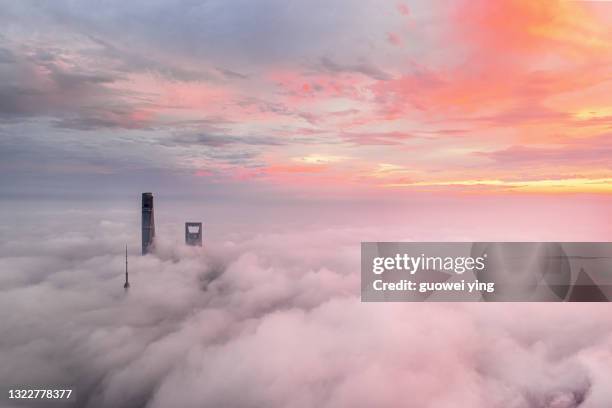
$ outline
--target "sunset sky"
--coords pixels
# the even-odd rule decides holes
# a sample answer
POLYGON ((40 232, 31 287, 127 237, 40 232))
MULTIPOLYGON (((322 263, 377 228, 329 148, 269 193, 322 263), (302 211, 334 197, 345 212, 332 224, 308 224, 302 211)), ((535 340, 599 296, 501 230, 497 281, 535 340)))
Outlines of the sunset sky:
MULTIPOLYGON (((24 388, 74 387, 78 407, 182 407, 355 408, 413 406, 428 408, 599 408, 612 406, 612 315, 606 303, 509 303, 493 304, 361 302, 361 242, 612 242, 612 1, 557 0, 0 0, 0 323, 0 384, 24 388), (142 257, 141 193, 148 190, 155 196, 155 240, 151 252, 142 257), (186 221, 203 222, 203 247, 184 245, 186 221), (124 289, 129 259, 129 289, 124 289)), ((522 282, 522 264, 508 262, 507 275, 522 282)), ((562 260, 547 261, 540 252, 528 261, 554 269, 562 260)), ((552 269, 536 279, 548 282, 552 269)))
POLYGON ((612 6, 611 2, 507 0, 406 1, 396 2, 364 1, 184 1, 180 3, 161 1, 107 1, 102 8, 74 1, 34 2, 0 2, 0 177, 5 195, 84 194, 88 191, 196 191, 213 194, 262 194, 274 197, 350 197, 423 192, 498 194, 612 192, 612 6))

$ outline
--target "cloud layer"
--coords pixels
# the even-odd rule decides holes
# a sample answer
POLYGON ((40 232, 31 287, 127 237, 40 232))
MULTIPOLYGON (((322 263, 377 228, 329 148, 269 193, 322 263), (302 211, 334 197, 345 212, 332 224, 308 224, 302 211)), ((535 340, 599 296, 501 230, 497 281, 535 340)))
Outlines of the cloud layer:
MULTIPOLYGON (((609 392, 612 334, 612 322, 605 304, 361 304, 359 298, 359 237, 401 237, 401 230, 364 228, 314 228, 206 237, 203 250, 183 247, 162 223, 157 253, 143 258, 133 246, 129 257, 131 290, 124 294, 122 242, 138 242, 135 224, 99 217, 83 209, 59 217, 37 217, 36 228, 22 229, 4 222, 0 247, 0 316, 3 323, 0 376, 1 384, 64 384, 76 387, 80 406, 151 407, 182 406, 360 407, 383 406, 453 407, 459 404, 473 407, 560 408, 605 406, 612 398, 609 392)), ((420 234, 413 227, 408 234, 420 234)))

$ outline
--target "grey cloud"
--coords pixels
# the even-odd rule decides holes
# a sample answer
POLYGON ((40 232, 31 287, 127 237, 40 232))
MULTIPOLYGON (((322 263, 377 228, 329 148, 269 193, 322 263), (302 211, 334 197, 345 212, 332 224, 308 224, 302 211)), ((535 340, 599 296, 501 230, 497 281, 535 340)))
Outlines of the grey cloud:
POLYGON ((141 121, 135 120, 130 116, 130 112, 126 110, 109 109, 109 110, 100 109, 98 112, 88 109, 76 115, 62 118, 54 121, 54 126, 59 128, 89 131, 89 130, 110 129, 116 128, 121 129, 139 129, 143 130, 152 128, 151 124, 145 121, 141 121))
POLYGON ((306 3, 288 3, 276 0, 266 0, 255 2, 244 0, 220 1, 141 1, 123 2, 118 0, 106 2, 103 13, 87 2, 58 1, 52 3, 36 2, 15 5, 7 4, 7 24, 19 17, 21 25, 41 26, 46 27, 54 25, 62 30, 93 36, 111 44, 121 44, 125 50, 142 50, 144 56, 148 50, 159 50, 169 55, 213 61, 215 66, 241 73, 243 67, 248 64, 249 69, 270 63, 305 58, 314 60, 333 47, 337 54, 345 54, 350 51, 341 46, 349 36, 351 44, 363 44, 363 48, 356 51, 361 55, 370 55, 372 50, 368 33, 354 30, 361 22, 362 16, 369 13, 372 25, 382 25, 387 17, 382 13, 373 12, 381 9, 377 1, 367 1, 357 3, 345 0, 331 2, 319 0, 306 3))
MULTIPOLYGON (((37 125, 31 124, 17 124, 0 127, 0 167, 2 171, 2 178, 6 177, 7 190, 27 188, 29 183, 40 179, 40 184, 49 183, 49 179, 55 178, 58 183, 70 183, 88 175, 94 178, 99 177, 102 184, 105 176, 120 174, 128 175, 146 169, 157 177, 159 170, 163 169, 170 174, 177 169, 173 162, 174 158, 166 156, 153 146, 137 143, 129 138, 106 134, 103 138, 94 133, 75 132, 47 127, 47 121, 37 125)), ((87 191, 87 185, 78 186, 87 191)))
MULTIPOLYGON (((183 81, 188 80, 218 80, 222 78, 235 78, 241 75, 232 71, 220 69, 214 73, 184 70, 176 67, 161 65, 152 60, 117 51, 114 55, 117 60, 109 65, 108 55, 95 54, 89 55, 83 50, 83 55, 103 58, 99 68, 77 60, 66 59, 61 48, 45 49, 22 47, 28 51, 11 52, 13 63, 0 65, 0 78, 3 83, 0 87, 0 118, 4 122, 11 122, 17 119, 44 117, 53 118, 54 127, 79 130, 92 130, 108 128, 139 129, 151 129, 154 125, 145 118, 137 119, 132 113, 138 109, 147 109, 151 107, 148 96, 114 86, 116 82, 125 80, 127 70, 156 70, 159 74, 183 81), (129 68, 120 64, 129 64, 129 68)), ((99 39, 95 44, 104 44, 105 49, 115 50, 109 45, 99 39)), ((181 127, 181 122, 173 125, 181 127)))
MULTIPOLYGON (((203 139, 207 144, 198 145, 196 139, 179 143, 172 141, 172 133, 165 129, 135 129, 130 132, 116 132, 109 124, 65 123, 60 127, 49 126, 49 120, 38 120, 0 125, 0 183, 3 187, 0 197, 39 196, 47 194, 54 197, 63 195, 67 196, 116 195, 134 189, 154 189, 180 195, 193 190, 195 186, 209 197, 250 195, 255 186, 236 185, 230 178, 235 169, 263 167, 265 163, 260 158, 263 149, 274 146, 275 141, 266 139, 244 140, 240 137, 231 137, 232 143, 215 147, 209 145, 215 141, 203 139), (85 125, 87 130, 94 126, 105 126, 95 131, 81 132, 85 125), (197 177, 198 172, 206 172, 211 177, 197 177), (67 129, 67 125, 77 129, 67 129)), ((195 122, 189 126, 202 127, 211 123, 195 122)))
POLYGON ((553 164, 556 165, 570 164, 574 166, 581 164, 592 166, 594 165, 606 168, 610 168, 610 162, 609 158, 612 157, 612 144, 610 134, 602 134, 591 138, 584 141, 579 139, 560 144, 551 143, 549 146, 531 147, 516 145, 500 150, 489 152, 479 152, 475 153, 476 156, 489 158, 497 163, 522 167, 526 166, 533 167, 539 167, 553 164))
POLYGON ((9 50, 5 48, 0 48, 0 64, 4 63, 5 64, 11 63, 15 62, 15 60, 12 52, 9 50))
POLYGON ((132 114, 135 110, 148 108, 146 98, 136 93, 112 87, 117 82, 125 79, 122 73, 113 70, 95 69, 81 67, 74 61, 64 61, 50 50, 40 52, 15 54, 15 62, 0 69, 0 79, 4 82, 0 87, 0 120, 10 123, 16 120, 44 118, 51 118, 54 126, 67 129, 90 130, 108 128, 139 129, 151 128, 151 124, 145 119, 139 119, 132 114))
POLYGON ((113 83, 119 79, 117 76, 107 74, 97 73, 71 72, 67 72, 56 69, 54 69, 51 77, 61 90, 67 90, 93 85, 113 83))
POLYGON ((350 132, 345 132, 340 134, 341 139, 355 145, 399 145, 403 144, 407 141, 419 137, 412 134, 404 132, 399 132, 394 132, 350 132))
POLYGON ((167 141, 163 141, 162 143, 168 145, 181 145, 194 146, 198 145, 212 147, 221 147, 238 144, 256 146, 278 146, 284 144, 282 140, 277 137, 255 136, 216 135, 201 133, 185 133, 181 134, 177 134, 167 141))
POLYGON ((222 73, 225 77, 229 78, 240 79, 245 79, 249 78, 249 76, 229 69, 221 68, 217 68, 218 71, 222 73))
POLYGON ((258 153, 249 151, 227 152, 229 151, 212 151, 207 153, 207 157, 213 158, 222 162, 245 167, 259 167, 263 165, 255 160, 259 155, 258 153))
POLYGON ((377 80, 388 80, 393 77, 379 68, 366 62, 361 62, 354 64, 341 64, 334 61, 327 57, 323 57, 320 61, 320 67, 327 72, 336 73, 359 73, 377 80))
MULTIPOLYGON (((108 107, 119 104, 123 110, 135 109, 148 96, 130 94, 111 85, 131 72, 149 72, 180 81, 239 81, 250 78, 280 61, 289 61, 301 65, 314 61, 318 68, 332 72, 352 71, 383 80, 388 75, 377 67, 364 62, 342 64, 336 61, 355 61, 354 56, 345 56, 340 45, 335 60, 318 58, 328 52, 321 49, 321 43, 330 46, 330 39, 345 40, 344 33, 350 33, 359 13, 352 13, 355 4, 344 0, 330 4, 323 2, 291 5, 273 0, 254 3, 249 1, 187 1, 125 2, 113 1, 106 3, 103 14, 92 4, 60 0, 52 3, 36 2, 4 2, 5 13, 0 17, 0 23, 9 28, 3 42, 9 45, 0 58, 17 62, 1 65, 22 72, 21 76, 0 70, 0 79, 7 87, 2 94, 15 93, 3 99, 1 109, 4 122, 18 117, 53 116, 56 126, 84 130, 111 128, 146 128, 147 124, 130 122, 128 116, 119 121, 116 114, 107 112, 108 107), (50 71, 45 79, 56 89, 47 89, 36 75, 27 75, 42 65, 50 71), (41 92, 36 98, 23 96, 23 92, 41 92), (73 61, 62 60, 75 53, 79 57, 73 61), (20 44, 22 49, 13 49, 10 45, 20 44), (66 44, 71 47, 69 51, 61 49, 66 44), (25 56, 23 51, 29 47, 31 51, 25 56), (84 106, 91 111, 82 112, 84 106), (304 15, 313 16, 305 20, 304 15)), ((315 123, 319 119, 308 113, 288 111, 277 106, 268 108, 315 123)), ((366 10, 377 7, 372 1, 357 6, 366 10)), ((350 43, 367 44, 361 38, 350 43)), ((363 54, 371 52, 369 48, 357 52, 363 54)), ((366 33, 355 33, 363 38, 366 33)))
POLYGON ((43 110, 39 102, 41 97, 44 97, 44 93, 39 90, 20 86, 10 85, 0 86, 0 116, 17 116, 32 115, 43 110))
POLYGON ((300 111, 301 110, 292 109, 288 106, 286 104, 269 101, 250 97, 252 98, 244 98, 238 102, 239 105, 245 107, 250 106, 254 106, 262 112, 271 112, 280 115, 288 116, 301 119, 311 124, 315 124, 319 122, 322 115, 318 115, 313 113, 300 111))
MULTIPOLYGON (((172 63, 171 61, 162 62, 150 56, 144 55, 136 50, 120 48, 103 39, 89 35, 88 38, 96 44, 102 47, 103 50, 92 52, 98 54, 102 57, 109 58, 118 64, 116 69, 125 72, 154 72, 164 77, 176 80, 189 82, 194 81, 211 81, 220 79, 220 75, 214 72, 209 69, 203 68, 199 70, 185 68, 172 63)), ((223 76, 239 75, 228 70, 218 70, 223 76)))

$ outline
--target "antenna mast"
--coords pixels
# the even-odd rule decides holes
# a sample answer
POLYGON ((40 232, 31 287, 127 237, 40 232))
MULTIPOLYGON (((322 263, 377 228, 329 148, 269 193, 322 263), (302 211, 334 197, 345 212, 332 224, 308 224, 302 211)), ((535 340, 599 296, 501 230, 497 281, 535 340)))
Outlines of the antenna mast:
POLYGON ((125 247, 125 281, 124 288, 126 291, 128 290, 130 286, 128 278, 128 263, 127 244, 125 247))

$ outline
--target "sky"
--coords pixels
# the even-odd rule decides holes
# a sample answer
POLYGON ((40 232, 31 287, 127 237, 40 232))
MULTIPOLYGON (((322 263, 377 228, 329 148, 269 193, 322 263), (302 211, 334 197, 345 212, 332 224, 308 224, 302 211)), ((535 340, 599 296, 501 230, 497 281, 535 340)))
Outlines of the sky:
POLYGON ((438 194, 447 197, 475 194, 487 196, 593 194, 601 199, 612 191, 612 149, 611 126, 612 2, 510 0, 394 1, 169 1, 108 1, 95 6, 88 2, 56 1, 0 2, 0 177, 3 198, 114 197, 148 190, 179 197, 205 196, 225 204, 266 199, 272 202, 399 199, 420 194, 438 194))
POLYGON ((248 0, 0 1, 0 362, 0 385, 57 384, 75 387, 79 407, 186 407, 399 407, 453 408, 462 405, 477 408, 598 408, 611 405, 612 317, 606 304, 456 304, 360 303, 360 241, 611 241, 612 232, 612 2, 557 0, 431 0, 427 1, 329 0, 248 0), (140 256, 140 193, 154 192, 156 233, 154 252, 140 256), (204 247, 195 249, 184 245, 184 221, 204 221, 204 247), (123 291, 125 244, 128 248, 131 288, 123 291))

